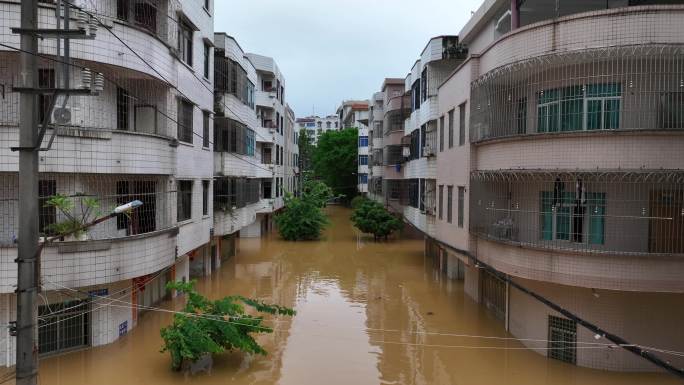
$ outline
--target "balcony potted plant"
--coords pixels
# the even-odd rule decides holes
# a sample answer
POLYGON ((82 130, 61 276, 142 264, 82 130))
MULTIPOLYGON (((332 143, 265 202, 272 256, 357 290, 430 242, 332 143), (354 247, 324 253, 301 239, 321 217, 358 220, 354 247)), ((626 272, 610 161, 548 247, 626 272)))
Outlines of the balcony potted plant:
POLYGON ((64 218, 64 220, 49 225, 47 229, 50 233, 63 236, 62 241, 85 241, 89 239, 88 233, 85 229, 87 224, 99 215, 99 210, 100 205, 97 199, 90 197, 82 196, 79 205, 80 212, 77 212, 74 201, 65 195, 58 194, 49 198, 44 207, 53 207, 58 210, 64 218))

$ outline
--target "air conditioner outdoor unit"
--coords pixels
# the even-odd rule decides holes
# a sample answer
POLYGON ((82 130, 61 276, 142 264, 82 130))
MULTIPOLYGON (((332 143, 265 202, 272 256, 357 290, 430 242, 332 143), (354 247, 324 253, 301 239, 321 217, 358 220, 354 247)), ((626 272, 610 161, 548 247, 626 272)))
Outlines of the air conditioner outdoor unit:
POLYGON ((423 148, 423 152, 424 156, 429 157, 429 156, 433 156, 435 155, 432 146, 424 146, 423 148))
POLYGON ((276 132, 276 129, 272 127, 270 129, 269 127, 269 132, 273 134, 276 132))
POLYGON ((55 107, 53 111, 52 118, 52 122, 58 125, 69 125, 74 126, 79 125, 75 122, 74 111, 75 111, 70 105, 65 107, 55 107))

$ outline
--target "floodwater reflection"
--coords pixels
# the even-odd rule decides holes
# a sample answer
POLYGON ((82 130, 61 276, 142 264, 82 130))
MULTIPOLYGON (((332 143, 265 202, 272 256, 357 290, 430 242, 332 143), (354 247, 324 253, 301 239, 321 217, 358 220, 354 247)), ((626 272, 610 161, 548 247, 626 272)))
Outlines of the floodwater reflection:
MULTIPOLYGON (((171 384, 175 383, 212 384, 457 384, 469 385, 484 384, 556 385, 587 384, 678 384, 668 375, 617 373, 585 369, 551 360, 522 348, 515 340, 488 340, 445 335, 450 334, 509 337, 498 320, 464 295, 462 283, 443 279, 432 271, 430 262, 424 260, 422 240, 402 240, 377 244, 356 234, 348 219, 349 210, 330 207, 331 225, 322 242, 285 243, 274 236, 261 239, 241 239, 239 256, 227 262, 211 277, 201 281, 197 288, 211 297, 239 294, 297 308, 296 317, 278 317, 268 320, 275 330, 273 334, 260 336, 259 340, 269 352, 269 356, 250 356, 235 352, 217 356, 211 375, 202 374, 189 378, 170 370, 168 354, 160 354, 161 341, 158 330, 172 319, 167 313, 148 312, 142 316, 139 326, 122 339, 111 345, 44 359, 40 362, 40 384, 171 384)), ((159 306, 178 309, 180 303, 169 302, 159 306)))

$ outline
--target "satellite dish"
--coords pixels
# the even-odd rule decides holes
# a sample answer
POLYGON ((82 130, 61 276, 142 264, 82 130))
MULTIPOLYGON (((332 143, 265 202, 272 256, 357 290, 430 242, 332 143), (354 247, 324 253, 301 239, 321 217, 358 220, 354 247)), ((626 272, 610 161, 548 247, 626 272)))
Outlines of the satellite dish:
POLYGON ((66 108, 56 108, 53 115, 54 119, 55 122, 62 125, 71 123, 71 113, 70 109, 66 108))

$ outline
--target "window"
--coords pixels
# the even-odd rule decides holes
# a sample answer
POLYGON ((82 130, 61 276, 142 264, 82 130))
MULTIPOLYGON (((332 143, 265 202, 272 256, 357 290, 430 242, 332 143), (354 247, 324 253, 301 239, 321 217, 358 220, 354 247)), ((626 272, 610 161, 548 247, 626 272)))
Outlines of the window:
POLYGON ((444 185, 439 185, 438 196, 438 217, 441 221, 443 218, 443 195, 444 185))
POLYGON ((457 224, 459 228, 463 228, 464 226, 464 212, 465 188, 459 185, 458 190, 458 201, 457 224))
POLYGON ((151 32, 156 34, 157 30, 157 7, 145 0, 134 0, 134 18, 135 24, 141 27, 146 29, 151 32))
POLYGON ((130 99, 128 94, 125 89, 117 86, 117 93, 116 106, 117 110, 116 114, 117 122, 117 130, 129 130, 130 112, 130 99))
POLYGON ((204 46, 204 77, 207 79, 211 78, 210 77, 210 71, 211 65, 210 67, 211 53, 211 46, 207 43, 205 41, 204 46))
POLYGON ((203 111, 203 147, 205 148, 209 148, 210 144, 210 112, 206 111, 203 111))
POLYGON ((423 69, 421 76, 421 101, 423 102, 427 100, 428 92, 428 84, 427 67, 423 69))
POLYGON ((116 182, 116 200, 118 205, 122 205, 135 200, 140 200, 143 205, 127 214, 121 214, 117 216, 117 230, 126 230, 126 235, 134 235, 152 232, 156 230, 156 197, 157 183, 154 181, 131 181, 125 180, 116 182))
POLYGON ((454 144, 454 116, 455 110, 453 109, 448 112, 448 148, 453 148, 454 144))
POLYGON ((56 208, 53 206, 46 207, 46 203, 52 196, 56 195, 56 180, 39 180, 38 186, 39 192, 38 204, 39 218, 39 231, 41 234, 50 235, 52 234, 50 227, 56 223, 56 208))
POLYGON ((210 181, 206 180, 203 180, 202 183, 203 192, 202 201, 202 213, 204 216, 208 215, 209 189, 210 185, 210 181))
POLYGON ((620 124, 621 84, 592 84, 545 90, 538 93, 537 98, 537 132, 575 131, 582 130, 618 129, 620 124))
POLYGON ((211 0, 204 0, 204 6, 205 10, 207 10, 209 12, 211 8, 210 9, 210 4, 211 0))
POLYGON ((177 131, 178 140, 188 143, 193 143, 193 104, 185 99, 179 98, 178 101, 178 133, 177 131))
POLYGON ((368 182, 368 174, 366 173, 362 173, 360 174, 359 175, 359 184, 367 184, 368 182))
POLYGON ((448 223, 452 223, 453 219, 453 186, 448 186, 447 189, 447 221, 448 223))
POLYGON ((368 136, 360 136, 359 139, 359 147, 368 147, 369 143, 368 140, 368 136))
POLYGON ((554 185, 554 191, 542 191, 540 197, 541 206, 540 210, 541 236, 542 240, 554 241, 553 240, 569 241, 578 243, 603 244, 605 231, 606 200, 605 193, 586 193, 580 183, 578 191, 566 191, 562 182, 556 181, 554 185))
POLYGON ((330 124, 332 123, 328 121, 327 123, 326 121, 326 128, 330 129, 332 124, 330 124))
POLYGON ((193 181, 187 180, 178 180, 177 203, 177 221, 180 222, 188 220, 192 218, 192 195, 193 181))
POLYGON ((684 128, 684 92, 663 92, 660 97, 660 114, 662 123, 660 127, 668 129, 684 128))
POLYGON ((190 66, 194 65, 193 64, 192 60, 193 52, 193 31, 191 27, 186 24, 183 20, 180 20, 178 24, 179 25, 178 48, 179 58, 184 62, 190 66))
POLYGON ((410 207, 419 208, 419 204, 420 199, 419 192, 419 179, 407 179, 408 195, 408 204, 410 207))
POLYGON ((262 195, 264 199, 268 199, 272 198, 272 180, 264 180, 262 183, 262 195))
POLYGON ((523 134, 527 132, 527 101, 528 101, 527 97, 523 97, 518 100, 517 107, 517 134, 523 134))
POLYGON ((420 90, 421 92, 421 83, 420 79, 419 79, 414 82, 411 92, 412 94, 412 111, 415 111, 420 109, 421 99, 420 90))
POLYGON ((466 121, 466 103, 462 103, 464 104, 459 105, 459 146, 463 146, 465 143, 465 135, 466 129, 465 131, 466 121))
POLYGON ((276 163, 274 164, 279 165, 280 163, 280 146, 278 145, 276 145, 276 163))
POLYGON ((444 128, 445 120, 444 116, 441 116, 439 122, 440 130, 439 137, 440 135, 439 149, 441 153, 444 149, 445 138, 444 137, 445 132, 444 128))
POLYGON ((128 21, 129 15, 129 1, 131 0, 117 0, 117 19, 124 21, 128 21))
POLYGON ((576 364, 576 346, 577 326, 576 321, 560 317, 549 315, 548 322, 548 353, 550 358, 569 363, 576 364))
POLYGON ((38 325, 38 350, 39 354, 44 354, 72 350, 75 348, 89 346, 91 342, 90 336, 92 328, 91 323, 91 302, 88 300, 73 300, 66 302, 38 306, 38 314, 39 318, 38 325))
POLYGON ((359 165, 368 165, 368 155, 359 155, 359 165))
MULTIPOLYGON (((53 95, 41 94, 38 97, 39 124, 42 124, 47 116, 49 122, 51 121, 51 117, 47 115, 51 114, 50 107, 51 103, 52 105, 53 95)), ((38 88, 56 88, 55 69, 38 69, 38 88)))

